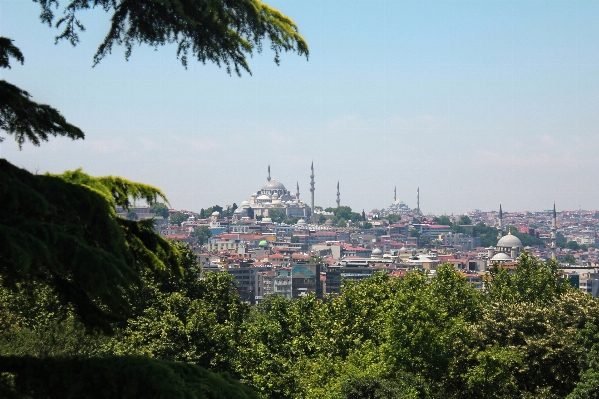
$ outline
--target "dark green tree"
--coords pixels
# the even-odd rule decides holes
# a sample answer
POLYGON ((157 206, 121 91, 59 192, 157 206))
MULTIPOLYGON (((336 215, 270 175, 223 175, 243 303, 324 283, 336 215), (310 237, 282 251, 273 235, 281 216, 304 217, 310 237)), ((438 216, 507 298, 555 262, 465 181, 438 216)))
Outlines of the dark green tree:
POLYGON ((187 221, 189 217, 188 215, 178 211, 179 212, 172 213, 169 218, 170 225, 171 224, 176 225, 180 225, 183 221, 187 221))
POLYGON ((157 214, 156 215, 156 216, 160 216, 166 219, 169 217, 169 208, 163 203, 155 203, 150 206, 150 212, 157 214))
POLYGON ((205 244, 212 235, 212 231, 210 230, 209 226, 205 225, 201 225, 196 227, 194 231, 194 235, 198 243, 198 244, 202 245, 205 244))
POLYGON ((399 215, 393 214, 389 214, 391 215, 387 215, 387 217, 386 217, 389 222, 390 223, 392 224, 396 223, 401 220, 401 216, 399 215))
POLYGON ((466 215, 462 215, 464 216, 461 216, 458 222, 458 224, 463 225, 471 225, 472 223, 471 219, 466 215))
POLYGON ((445 215, 441 215, 443 216, 435 217, 433 218, 433 222, 440 225, 446 225, 451 226, 452 224, 451 220, 445 215))
POLYGON ((284 212, 281 210, 274 208, 268 210, 268 217, 270 217, 272 221, 276 223, 280 223, 283 222, 286 216, 284 212))
POLYGON ((578 250, 580 249, 580 245, 575 241, 568 241, 565 247, 568 249, 574 250, 578 250))

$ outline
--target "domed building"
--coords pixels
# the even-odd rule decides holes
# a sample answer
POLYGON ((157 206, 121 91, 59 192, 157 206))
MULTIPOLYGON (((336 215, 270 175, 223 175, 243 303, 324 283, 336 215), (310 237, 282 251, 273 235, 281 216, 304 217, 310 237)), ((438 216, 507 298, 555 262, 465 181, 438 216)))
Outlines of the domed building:
POLYGON ((488 258, 489 264, 496 263, 502 263, 516 261, 524 249, 522 242, 519 238, 511 234, 510 230, 506 236, 502 236, 503 226, 503 212, 500 204, 499 219, 499 230, 498 237, 499 239, 496 246, 488 248, 488 258))
POLYGON ((297 217, 306 219, 311 216, 311 209, 306 203, 300 200, 299 183, 297 185, 297 191, 293 195, 282 183, 271 178, 270 173, 270 166, 268 166, 268 172, 267 183, 259 190, 251 195, 248 201, 243 201, 239 209, 243 209, 239 212, 240 216, 244 211, 247 215, 247 208, 252 208, 255 216, 269 217, 269 210, 276 209, 282 211, 287 218, 297 217))

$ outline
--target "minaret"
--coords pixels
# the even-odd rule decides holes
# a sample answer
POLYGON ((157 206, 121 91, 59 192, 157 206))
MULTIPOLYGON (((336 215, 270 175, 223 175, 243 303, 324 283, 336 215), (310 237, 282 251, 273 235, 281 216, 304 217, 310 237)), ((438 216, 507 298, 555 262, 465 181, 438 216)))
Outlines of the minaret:
POLYGON ((394 202, 398 201, 397 200, 396 193, 396 187, 395 185, 394 192, 394 202))
POLYGON ((341 207, 340 206, 340 196, 339 185, 339 181, 338 179, 337 190, 337 200, 336 198, 337 208, 341 207))
POLYGON ((551 231, 551 258, 553 259, 557 259, 557 255, 556 251, 557 251, 556 245, 557 231, 557 219, 555 203, 554 201, 553 213, 551 231))
POLYGON ((498 240, 502 237, 503 233, 503 225, 502 218, 503 220, 502 206, 500 202, 499 219, 499 223, 498 240))
POLYGON ((311 216, 312 220, 315 220, 314 207, 314 193, 315 189, 314 174, 313 162, 312 160, 311 169, 311 176, 310 174, 311 181, 310 185, 311 199, 311 216))
POLYGON ((422 214, 421 209, 420 211, 419 195, 419 186, 417 189, 417 208, 419 213, 422 214))
POLYGON ((296 194, 296 198, 299 202, 300 195, 299 186, 299 182, 295 183, 297 184, 296 194))
POLYGON ((268 165, 268 174, 267 181, 269 182, 271 181, 270 170, 270 165, 268 165))

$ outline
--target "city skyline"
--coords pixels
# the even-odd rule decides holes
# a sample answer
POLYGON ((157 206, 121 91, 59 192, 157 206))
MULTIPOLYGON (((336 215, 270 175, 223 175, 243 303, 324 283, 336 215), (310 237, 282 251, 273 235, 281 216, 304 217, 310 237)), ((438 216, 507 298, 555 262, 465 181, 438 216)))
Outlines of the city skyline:
POLYGON ((32 171, 57 173, 80 167, 92 175, 117 175, 161 187, 176 209, 192 209, 242 200, 263 181, 266 164, 273 166, 273 177, 292 188, 297 180, 303 194, 309 192, 309 165, 313 159, 316 178, 315 205, 335 207, 337 181, 341 182, 341 202, 357 210, 387 207, 392 202, 395 185, 398 198, 414 209, 419 186, 423 213, 459 214, 478 209, 494 210, 500 202, 516 210, 544 210, 556 202, 559 209, 598 209, 599 189, 593 184, 599 177, 593 149, 599 144, 599 118, 595 111, 599 93, 599 40, 595 25, 599 12, 599 3, 570 1, 540 2, 428 2, 356 1, 339 8, 339 2, 275 1, 268 3, 293 19, 310 46, 310 60, 286 53, 277 67, 269 49, 249 60, 253 75, 228 76, 224 69, 190 60, 187 71, 175 57, 175 47, 134 48, 130 61, 125 61, 120 48, 92 69, 92 57, 105 32, 109 17, 99 10, 80 14, 87 29, 76 48, 64 43, 53 46, 56 31, 38 22, 39 5, 31 2, 7 0, 0 3, 0 35, 10 37, 24 53, 26 63, 1 72, 1 78, 28 90, 35 101, 54 105, 72 123, 82 128, 88 138, 77 142, 54 138, 37 149, 27 143, 20 152, 11 136, 2 143, 2 156, 12 163, 32 171))

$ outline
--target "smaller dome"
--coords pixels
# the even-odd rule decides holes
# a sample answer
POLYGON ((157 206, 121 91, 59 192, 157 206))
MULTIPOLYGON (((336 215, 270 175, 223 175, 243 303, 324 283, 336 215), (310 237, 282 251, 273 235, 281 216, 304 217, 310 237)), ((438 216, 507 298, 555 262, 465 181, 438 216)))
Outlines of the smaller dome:
POLYGON ((512 260, 510 256, 504 253, 500 252, 499 252, 491 258, 491 261, 496 261, 501 262, 506 261, 510 261, 512 260))
POLYGON ((247 201, 243 201, 243 203, 242 201, 240 207, 249 207, 250 205, 251 204, 247 201))
POLYGON ((217 211, 215 211, 210 215, 214 216, 218 216, 221 214, 217 211))
POLYGON ((272 223, 272 219, 270 217, 266 217, 262 219, 262 223, 272 223))
POLYGON ((303 219, 299 219, 297 223, 299 225, 306 225, 306 221, 303 219))
POLYGON ((265 200, 269 201, 272 199, 267 195, 263 194, 259 196, 258 195, 257 200, 265 200))
POLYGON ((380 248, 376 248, 372 251, 371 256, 371 258, 381 258, 383 256, 383 252, 380 248))

